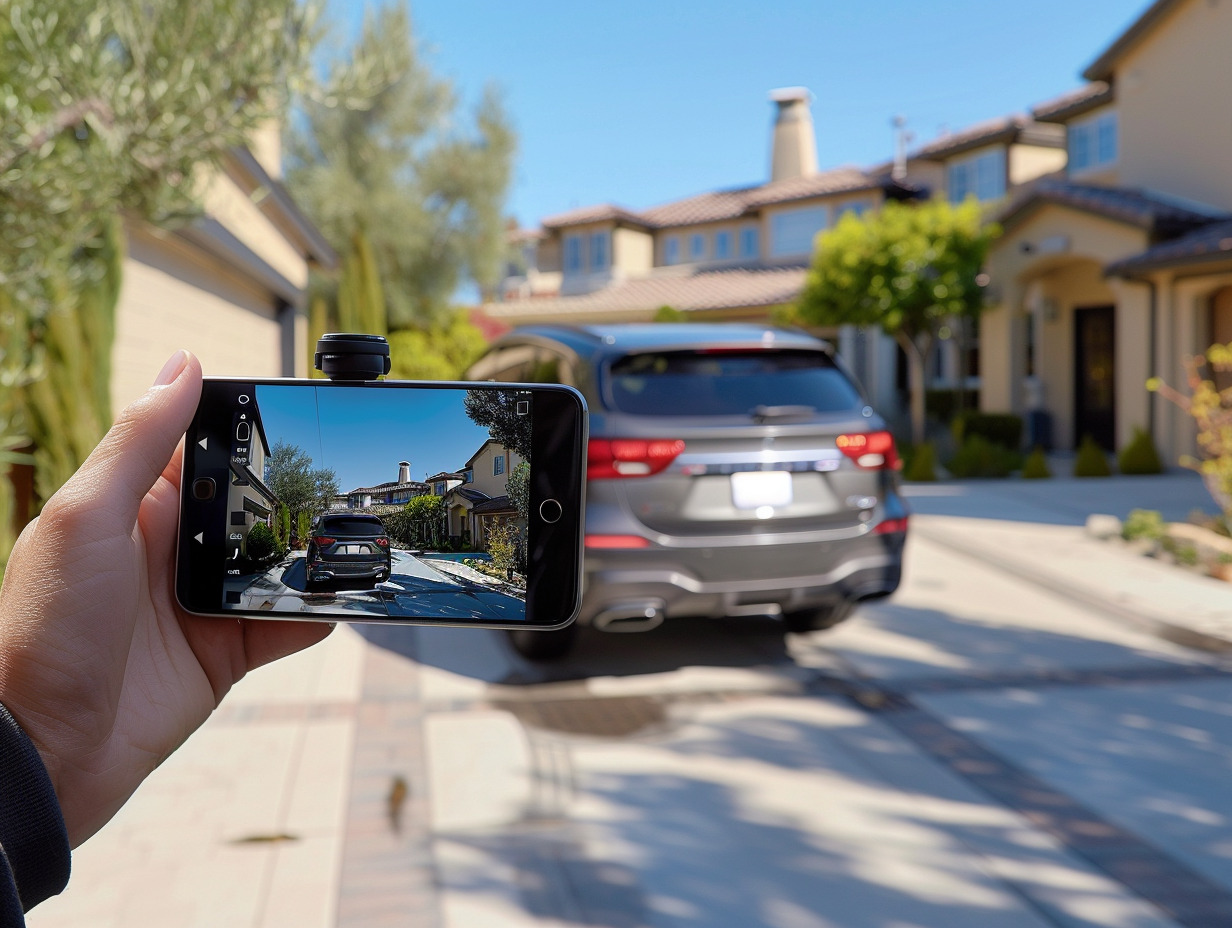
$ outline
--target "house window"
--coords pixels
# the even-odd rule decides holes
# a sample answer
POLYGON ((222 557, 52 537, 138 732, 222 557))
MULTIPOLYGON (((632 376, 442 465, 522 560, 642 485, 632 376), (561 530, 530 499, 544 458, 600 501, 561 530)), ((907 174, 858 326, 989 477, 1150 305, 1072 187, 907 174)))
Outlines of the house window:
POLYGON ((704 259, 706 252, 706 236, 702 233, 693 233, 689 239, 689 256, 691 261, 698 261, 704 259))
POLYGON ((570 234, 565 236, 564 243, 565 259, 564 263, 565 273, 572 274, 581 273, 583 265, 582 236, 578 234, 570 234))
POLYGON ((1068 129, 1068 167, 1071 172, 1080 171, 1103 167, 1115 163, 1118 157, 1118 118, 1116 112, 1105 113, 1071 124, 1068 129))
POLYGON ((589 242, 590 246, 589 263, 590 270, 594 272, 606 270, 609 264, 609 247, 610 237, 608 231, 598 231, 591 233, 589 242))
POLYGON ((863 201, 857 201, 844 204, 838 208, 837 212, 836 221, 841 220, 843 216, 849 213, 857 217, 861 217, 870 209, 870 203, 863 201))
POLYGON ((496 476, 503 474, 505 471, 505 455, 496 455, 493 459, 493 475, 496 476))
POLYGON ((714 248, 714 257, 718 260, 722 260, 729 259, 732 255, 732 239, 731 232, 726 230, 722 230, 715 233, 714 248))
POLYGON ((757 258, 760 254, 759 231, 758 227, 746 227, 740 230, 740 258, 757 258))
POLYGON ((668 265, 678 264, 680 261, 680 244, 679 237, 674 235, 666 238, 664 245, 664 263, 668 265))
POLYGON ((1005 149, 1000 148, 952 162, 948 168, 949 201, 958 205, 971 195, 981 202, 1000 198, 1006 193, 1006 164, 1005 149))
POLYGON ((827 226, 829 212, 826 206, 818 206, 789 210, 774 214, 771 218, 771 256, 780 257, 812 254, 816 235, 827 226))

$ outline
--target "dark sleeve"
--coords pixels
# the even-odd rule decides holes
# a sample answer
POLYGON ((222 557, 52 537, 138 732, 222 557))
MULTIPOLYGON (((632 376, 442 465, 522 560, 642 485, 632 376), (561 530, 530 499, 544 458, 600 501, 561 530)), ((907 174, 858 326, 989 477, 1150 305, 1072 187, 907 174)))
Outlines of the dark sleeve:
POLYGON ((69 878, 70 850, 65 826, 51 782, 36 748, 4 706, 0 704, 0 928, 23 925, 22 913, 63 890, 69 878))

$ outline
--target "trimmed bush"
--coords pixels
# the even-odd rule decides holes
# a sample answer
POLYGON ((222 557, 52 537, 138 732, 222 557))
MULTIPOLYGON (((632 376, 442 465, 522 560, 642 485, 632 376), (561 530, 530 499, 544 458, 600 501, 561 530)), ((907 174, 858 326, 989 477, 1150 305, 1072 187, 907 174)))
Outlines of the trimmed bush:
POLYGON ((1017 452, 989 440, 979 435, 970 435, 964 441, 958 452, 946 463, 946 467, 953 476, 961 479, 972 478, 1005 477, 1018 468, 1021 463, 1021 455, 1017 452))
POLYGON ((1162 540, 1165 534, 1166 526, 1159 511, 1138 509, 1133 509, 1123 523, 1121 533, 1123 538, 1128 541, 1143 539, 1157 542, 1162 540))
POLYGON ((1073 477, 1105 477, 1111 475, 1111 470, 1109 466, 1106 454, 1089 434, 1082 439, 1074 464, 1073 477))
POLYGON ((273 531, 264 522, 256 522, 247 534, 246 547, 246 555, 252 562, 259 562, 267 560, 274 556, 278 547, 277 540, 273 531))
POLYGON ((992 443, 1015 452, 1022 448, 1023 420, 1020 416, 1009 414, 1001 414, 972 411, 962 413, 954 418, 951 428, 956 445, 960 447, 971 437, 980 437, 992 443))
POLYGON ((935 468, 935 451, 932 442, 925 442, 912 449, 909 458, 905 462, 903 473, 903 480, 914 482, 931 482, 937 479, 935 468))
POLYGON ((1118 469, 1123 474, 1134 475, 1159 474, 1163 472, 1162 462, 1149 434, 1141 428, 1135 428, 1133 438, 1118 455, 1118 469))
POLYGON ((1036 446, 1024 462, 1021 475, 1025 479, 1047 479, 1053 476, 1048 467, 1045 452, 1040 446, 1036 446))

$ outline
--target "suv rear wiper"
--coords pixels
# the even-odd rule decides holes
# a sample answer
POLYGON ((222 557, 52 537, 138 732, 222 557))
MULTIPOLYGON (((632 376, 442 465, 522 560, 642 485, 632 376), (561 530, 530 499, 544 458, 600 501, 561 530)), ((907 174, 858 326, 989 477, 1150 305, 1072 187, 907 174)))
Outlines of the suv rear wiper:
POLYGON ((749 412, 752 417, 759 424, 771 421, 813 418, 817 412, 816 407, 805 405, 780 405, 776 406, 758 405, 749 412))

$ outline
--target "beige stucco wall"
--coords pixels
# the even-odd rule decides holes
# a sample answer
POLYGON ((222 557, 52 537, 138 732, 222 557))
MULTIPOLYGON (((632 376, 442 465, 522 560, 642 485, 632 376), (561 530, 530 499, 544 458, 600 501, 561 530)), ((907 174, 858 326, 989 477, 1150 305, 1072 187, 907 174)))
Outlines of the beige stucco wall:
POLYGON ((1074 423, 1074 309, 1087 306, 1116 305, 1117 444, 1125 444, 1135 425, 1146 425, 1148 360, 1146 354, 1149 302, 1145 287, 1105 279, 1102 270, 1109 262, 1141 251, 1147 245, 1145 231, 1069 209, 1047 205, 1011 227, 990 252, 988 267, 999 299, 981 321, 981 408, 987 411, 1024 411, 1026 398, 1022 386, 1025 369, 1026 312, 1036 317, 1036 374, 1042 387, 1044 407, 1053 414, 1053 441, 1061 448, 1072 447, 1074 423), (1041 243, 1051 243, 1051 253, 1040 253, 1041 243))
POLYGON ((612 237, 612 265, 617 274, 627 276, 642 276, 650 272, 654 262, 654 238, 650 233, 628 228, 616 228, 612 237))
POLYGON ((1044 175, 1063 169, 1066 165, 1067 155, 1064 149, 1030 145, 1016 144, 1009 147, 1008 162, 1008 176, 1011 187, 1022 184, 1044 175))
POLYGON ((221 262, 202 254, 172 235, 156 237, 151 230, 133 225, 128 231, 128 247, 117 311, 115 347, 113 355, 112 404, 116 412, 147 389, 167 358, 178 348, 188 348, 200 358, 207 375, 281 376, 280 328, 275 316, 274 296, 237 276, 221 262))
POLYGON ((226 172, 218 172, 211 175, 204 185, 203 203, 206 214, 219 221, 233 235, 297 288, 305 289, 308 281, 308 266, 305 258, 262 211, 249 194, 242 190, 226 172))
POLYGON ((1191 0, 1181 3, 1120 61, 1114 75, 1120 118, 1120 180, 1124 185, 1144 187, 1232 210, 1232 175, 1228 160, 1232 145, 1232 120, 1227 117, 1226 101, 1232 98, 1232 69, 1228 64, 1228 49, 1232 39, 1232 3, 1227 0, 1191 0))
POLYGON ((486 446, 483 451, 473 462, 473 478, 469 486, 487 494, 491 497, 506 495, 507 480, 511 471, 523 460, 515 451, 495 443, 486 446), (503 473, 498 475, 492 474, 494 459, 498 455, 504 455, 506 459, 503 473))

